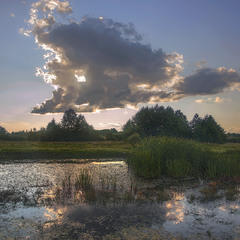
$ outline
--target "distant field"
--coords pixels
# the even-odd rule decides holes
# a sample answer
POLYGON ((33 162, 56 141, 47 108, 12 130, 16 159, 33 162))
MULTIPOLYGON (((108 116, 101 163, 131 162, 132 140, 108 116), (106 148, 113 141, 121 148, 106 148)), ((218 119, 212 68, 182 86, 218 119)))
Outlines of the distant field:
POLYGON ((207 144, 210 148, 212 151, 217 152, 223 152, 232 151, 239 150, 240 152, 240 143, 227 143, 223 144, 207 144))
POLYGON ((0 141, 0 161, 9 160, 34 159, 60 159, 95 158, 118 157, 126 157, 131 147, 129 144, 122 142, 109 141, 105 142, 34 142, 18 141, 14 142, 6 141, 0 141))

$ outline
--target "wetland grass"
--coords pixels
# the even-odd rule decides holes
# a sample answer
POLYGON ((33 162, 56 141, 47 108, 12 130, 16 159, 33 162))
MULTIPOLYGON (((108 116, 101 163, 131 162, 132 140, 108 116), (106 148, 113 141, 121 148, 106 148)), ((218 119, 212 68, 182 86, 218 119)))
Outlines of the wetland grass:
POLYGON ((207 186, 200 189, 200 191, 201 195, 200 200, 204 202, 211 201, 213 201, 221 197, 219 196, 218 191, 219 189, 215 186, 207 186))
POLYGON ((153 178, 165 176, 176 178, 181 178, 190 176, 193 177, 207 177, 211 178, 220 177, 233 177, 240 176, 240 152, 239 148, 230 150, 219 151, 219 145, 217 150, 212 145, 200 143, 192 140, 174 138, 164 137, 153 137, 142 140, 132 151, 127 161, 128 165, 132 168, 137 175, 147 178, 153 178))
POLYGON ((239 190, 236 186, 232 185, 234 186, 231 186, 227 188, 226 187, 225 194, 226 200, 231 201, 235 201, 237 198, 239 194, 239 190))
POLYGON ((80 173, 76 175, 75 182, 74 184, 76 189, 78 190, 83 189, 88 189, 92 187, 93 179, 93 173, 92 173, 87 169, 83 169, 79 172, 80 173))
MULTIPOLYGON (((133 202, 142 203, 150 203, 157 202, 157 203, 169 200, 171 195, 164 188, 159 189, 151 188, 140 186, 134 180, 130 179, 129 187, 125 188, 118 182, 116 176, 110 176, 105 174, 101 174, 93 179, 94 173, 87 169, 82 169, 77 175, 73 176, 74 175, 65 176, 62 180, 60 185, 55 188, 52 200, 52 202, 65 203, 75 203, 79 202, 83 203, 94 204, 104 206, 109 203, 120 204, 135 203, 133 202)), ((47 204, 51 204, 48 201, 47 204)))

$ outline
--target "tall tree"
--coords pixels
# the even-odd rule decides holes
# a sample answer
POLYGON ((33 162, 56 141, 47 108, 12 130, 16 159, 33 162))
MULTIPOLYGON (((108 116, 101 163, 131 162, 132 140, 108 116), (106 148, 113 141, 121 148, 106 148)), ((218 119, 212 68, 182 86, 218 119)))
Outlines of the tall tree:
POLYGON ((3 134, 7 134, 7 132, 5 128, 1 126, 0 127, 0 134, 2 135, 3 134))
POLYGON ((162 106, 157 105, 153 107, 145 107, 140 110, 132 119, 127 122, 123 129, 124 131, 133 132, 137 132, 141 137, 148 136, 158 136, 165 135, 170 136, 187 137, 189 134, 189 128, 186 116, 179 110, 175 112, 171 107, 167 107, 166 109, 162 106))
POLYGON ((64 139, 70 141, 86 140, 90 140, 93 129, 93 127, 88 124, 85 118, 82 114, 77 115, 73 109, 69 109, 67 110, 66 110, 61 121, 61 128, 63 129, 64 133, 64 139))
POLYGON ((46 128, 48 131, 51 131, 56 128, 57 125, 55 119, 54 118, 50 121, 52 122, 49 122, 46 128))
POLYGON ((63 135, 64 137, 63 131, 60 126, 60 124, 57 124, 54 118, 48 124, 45 131, 43 128, 41 132, 42 133, 42 137, 41 135, 42 140, 47 141, 59 141, 63 140, 63 135))
POLYGON ((73 109, 69 109, 67 110, 66 110, 61 121, 61 126, 64 130, 73 131, 74 131, 74 129, 78 120, 77 115, 73 109))
POLYGON ((0 126, 0 140, 7 140, 9 137, 9 135, 7 131, 4 127, 0 126))
POLYGON ((226 137, 224 130, 215 120, 211 115, 206 115, 202 120, 196 113, 192 121, 190 122, 191 124, 192 133, 193 137, 194 138, 199 141, 206 142, 217 143, 221 143, 225 141, 226 137))
POLYGON ((79 114, 77 117, 76 122, 74 128, 75 131, 78 132, 86 131, 94 129, 91 127, 93 126, 90 126, 87 122, 85 118, 82 114, 79 114))
POLYGON ((196 126, 202 122, 202 118, 196 113, 193 118, 189 123, 190 128, 192 132, 193 132, 196 126))
POLYGON ((129 119, 123 127, 122 129, 123 131, 124 138, 128 137, 133 134, 136 133, 136 126, 133 120, 131 119, 129 119))

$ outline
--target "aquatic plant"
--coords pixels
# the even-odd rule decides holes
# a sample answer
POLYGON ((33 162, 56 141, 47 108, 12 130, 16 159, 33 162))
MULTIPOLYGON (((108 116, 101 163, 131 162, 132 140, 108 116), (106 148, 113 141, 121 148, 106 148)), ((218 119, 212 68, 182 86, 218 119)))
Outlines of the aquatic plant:
POLYGON ((93 173, 92 173, 87 169, 81 169, 79 173, 76 176, 74 186, 75 184, 75 189, 77 190, 90 188, 92 187, 93 177, 93 173))
POLYGON ((204 166, 203 162, 207 156, 205 147, 193 141, 182 139, 165 137, 157 138, 149 138, 145 139, 138 145, 133 149, 130 156, 127 161, 127 162, 133 169, 138 175, 148 178, 152 178, 160 176, 182 177, 186 177, 188 175, 195 175, 199 173, 204 166))
POLYGON ((236 200, 237 197, 239 193, 239 189, 235 186, 232 186, 228 187, 225 191, 225 196, 227 200, 232 201, 236 200))
POLYGON ((70 195, 72 191, 71 192, 72 188, 71 177, 69 174, 69 176, 65 176, 64 180, 63 178, 62 181, 62 188, 63 192, 67 194, 68 195, 70 195))
POLYGON ((204 188, 200 189, 201 196, 200 200, 201 198, 201 201, 213 201, 219 198, 220 196, 218 194, 218 188, 215 186, 205 186, 207 187, 202 187, 204 188))
POLYGON ((131 150, 130 156, 127 160, 128 165, 130 166, 137 175, 147 178, 152 178, 166 176, 177 178, 190 176, 197 177, 231 177, 240 176, 240 151, 238 150, 225 151, 221 152, 212 150, 210 145, 201 143, 191 140, 166 137, 151 137, 143 140, 131 150))

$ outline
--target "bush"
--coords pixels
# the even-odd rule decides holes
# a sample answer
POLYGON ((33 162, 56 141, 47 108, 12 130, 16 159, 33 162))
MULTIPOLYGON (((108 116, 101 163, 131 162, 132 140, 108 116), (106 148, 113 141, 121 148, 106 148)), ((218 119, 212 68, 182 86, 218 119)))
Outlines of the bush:
POLYGON ((135 133, 133 134, 126 139, 126 142, 134 146, 135 145, 141 141, 141 136, 140 138, 139 134, 135 133))

